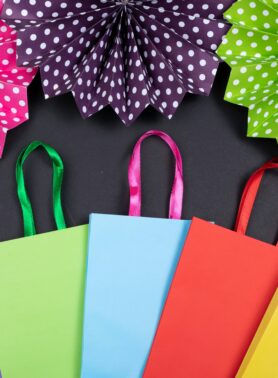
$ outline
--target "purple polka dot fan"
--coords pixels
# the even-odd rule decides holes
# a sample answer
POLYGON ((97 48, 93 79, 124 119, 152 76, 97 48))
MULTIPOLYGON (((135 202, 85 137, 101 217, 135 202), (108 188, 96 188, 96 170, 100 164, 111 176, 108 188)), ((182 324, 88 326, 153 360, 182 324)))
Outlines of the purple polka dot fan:
POLYGON ((107 105, 111 106, 125 124, 131 124, 147 106, 151 105, 170 119, 186 93, 204 94, 209 95, 217 69, 219 61, 214 53, 229 28, 222 20, 222 14, 234 0, 84 0, 80 1, 6 0, 2 16, 8 23, 18 31, 18 64, 22 66, 40 66, 41 77, 46 98, 72 91, 81 114, 86 118, 97 112, 107 105))

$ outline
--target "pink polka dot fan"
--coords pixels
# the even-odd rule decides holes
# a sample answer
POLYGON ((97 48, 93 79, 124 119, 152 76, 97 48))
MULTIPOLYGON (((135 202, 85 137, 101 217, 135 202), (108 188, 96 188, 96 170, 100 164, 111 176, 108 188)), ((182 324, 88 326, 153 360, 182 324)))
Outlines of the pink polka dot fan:
POLYGON ((229 28, 222 20, 222 14, 234 0, 85 0, 79 1, 65 0, 61 1, 29 0, 22 1, 14 0, 6 0, 2 16, 10 25, 18 31, 18 63, 22 66, 40 66, 42 81, 46 98, 71 91, 84 118, 89 117, 109 104, 125 124, 133 122, 147 106, 151 105, 170 119, 186 93, 209 94, 212 86, 219 62, 214 53, 229 28))
MULTIPOLYGON (((16 127, 28 119, 27 87, 34 77, 36 73, 36 69, 32 68, 18 68, 16 65, 16 32, 9 27, 3 20, 0 20, 0 157, 2 157, 7 131, 16 127)), ((4 2, 0 0, 0 13, 4 2)))

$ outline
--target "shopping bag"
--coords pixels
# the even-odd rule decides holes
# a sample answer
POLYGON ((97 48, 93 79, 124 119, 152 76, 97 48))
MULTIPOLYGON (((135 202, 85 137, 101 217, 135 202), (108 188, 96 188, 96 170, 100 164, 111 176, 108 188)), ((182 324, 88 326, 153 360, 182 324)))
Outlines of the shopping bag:
POLYGON ((182 254, 169 293, 145 371, 144 378, 234 378, 271 298, 276 290, 278 282, 278 249, 272 245, 256 240, 245 235, 250 215, 263 174, 268 169, 278 168, 278 158, 266 164, 253 174, 248 182, 241 202, 235 232, 223 228, 196 218, 192 221, 182 254))
POLYGON ((235 378, 273 378, 278 377, 278 304, 278 288, 275 294, 260 325, 237 374, 235 378))
POLYGON ((181 220, 183 190, 182 159, 176 144, 168 135, 158 131, 150 131, 143 135, 136 144, 129 167, 130 203, 129 216, 123 216, 91 214, 90 218, 86 292, 85 297, 85 309, 83 345, 82 378, 106 378, 134 378, 141 377, 165 300, 182 248, 189 227, 190 221, 181 220), (157 136, 164 140, 172 150, 176 160, 175 177, 171 195, 170 204, 169 219, 159 219, 140 217, 141 213, 140 151, 142 141, 151 136, 157 136))
POLYGON ((63 163, 57 152, 47 145, 40 142, 34 142, 22 152, 17 163, 17 171, 18 193, 23 213, 25 238, 0 243, 0 368, 4 377, 19 378, 76 378, 80 376, 84 295, 88 225, 65 229, 65 223, 61 203, 61 188, 63 173, 63 163), (36 235, 32 209, 25 187, 22 165, 30 153, 38 147, 43 147, 50 157, 53 163, 53 190, 54 214, 58 231, 36 235))

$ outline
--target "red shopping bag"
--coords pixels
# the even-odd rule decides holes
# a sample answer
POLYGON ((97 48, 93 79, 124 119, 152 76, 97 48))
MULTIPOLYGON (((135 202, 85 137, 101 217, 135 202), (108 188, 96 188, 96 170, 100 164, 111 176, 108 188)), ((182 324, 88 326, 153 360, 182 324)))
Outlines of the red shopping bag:
POLYGON ((234 378, 278 284, 278 249, 272 245, 256 240, 245 235, 249 219, 259 186, 266 169, 278 168, 278 157, 263 166, 252 175, 248 182, 243 195, 236 224, 235 232, 209 223, 196 218, 192 222, 160 322, 143 378, 234 378))

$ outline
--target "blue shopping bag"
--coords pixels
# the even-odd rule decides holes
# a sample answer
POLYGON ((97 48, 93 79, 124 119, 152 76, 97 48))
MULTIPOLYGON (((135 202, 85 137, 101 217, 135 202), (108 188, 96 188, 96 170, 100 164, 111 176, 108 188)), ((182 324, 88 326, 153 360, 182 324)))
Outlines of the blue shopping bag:
POLYGON ((138 140, 131 158, 129 168, 130 200, 130 216, 91 214, 87 270, 83 340, 82 371, 82 378, 138 378, 142 376, 159 320, 191 221, 181 220, 183 192, 183 181, 182 160, 179 150, 174 142, 167 134, 157 131, 149 131, 138 140), (170 202, 169 219, 160 219, 141 217, 141 185, 140 152, 142 141, 151 136, 158 136, 166 142, 173 152, 176 160, 175 177, 170 202))

